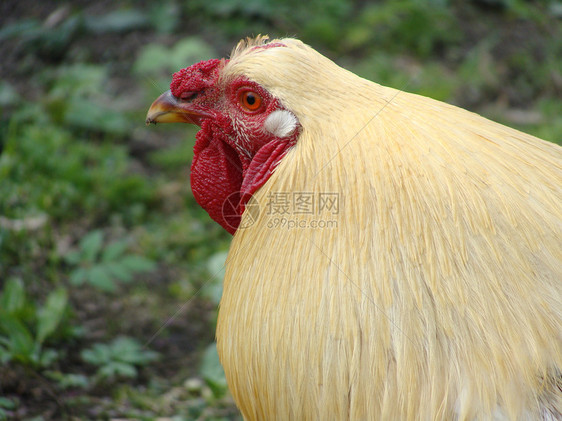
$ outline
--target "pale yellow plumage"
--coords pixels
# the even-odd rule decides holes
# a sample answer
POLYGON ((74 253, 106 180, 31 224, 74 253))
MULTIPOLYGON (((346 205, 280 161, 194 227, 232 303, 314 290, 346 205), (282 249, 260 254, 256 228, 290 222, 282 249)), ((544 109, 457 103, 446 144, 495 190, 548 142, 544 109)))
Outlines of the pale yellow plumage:
POLYGON ((303 130, 295 147, 289 151, 267 183, 254 195, 262 209, 256 222, 235 234, 229 254, 217 330, 218 349, 232 393, 246 420, 519 420, 558 419, 562 410, 562 148, 444 103, 384 87, 345 71, 301 42, 284 38, 287 48, 254 49, 242 42, 222 72, 223 82, 242 74, 264 87, 298 118, 303 130), (265 204, 274 192, 339 193, 339 213, 298 214, 299 221, 334 219, 338 227, 316 228, 273 227, 265 204))

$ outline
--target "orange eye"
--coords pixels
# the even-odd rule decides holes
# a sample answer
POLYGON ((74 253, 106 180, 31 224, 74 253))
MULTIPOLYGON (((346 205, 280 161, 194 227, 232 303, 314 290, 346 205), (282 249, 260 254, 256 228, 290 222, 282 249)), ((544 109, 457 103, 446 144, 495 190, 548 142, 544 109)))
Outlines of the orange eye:
POLYGON ((260 95, 253 91, 247 90, 242 91, 239 97, 239 101, 244 108, 249 111, 255 111, 259 109, 262 103, 262 99, 260 95))

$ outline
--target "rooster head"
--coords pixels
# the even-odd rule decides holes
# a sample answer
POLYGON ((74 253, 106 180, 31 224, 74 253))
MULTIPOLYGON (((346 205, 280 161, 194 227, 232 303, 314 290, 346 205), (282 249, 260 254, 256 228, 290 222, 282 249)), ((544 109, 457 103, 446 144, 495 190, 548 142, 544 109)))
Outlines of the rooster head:
MULTIPOLYGON (((237 231, 245 206, 253 193, 267 181, 286 152, 295 144, 300 131, 300 125, 296 116, 285 107, 283 103, 257 82, 245 76, 229 72, 229 60, 212 59, 200 62, 176 72, 173 76, 170 88, 154 101, 147 114, 147 123, 183 122, 200 126, 194 148, 194 156, 191 167, 191 186, 195 198, 211 217, 233 235, 237 231)), ((282 43, 258 44, 252 49, 284 48, 282 43)))

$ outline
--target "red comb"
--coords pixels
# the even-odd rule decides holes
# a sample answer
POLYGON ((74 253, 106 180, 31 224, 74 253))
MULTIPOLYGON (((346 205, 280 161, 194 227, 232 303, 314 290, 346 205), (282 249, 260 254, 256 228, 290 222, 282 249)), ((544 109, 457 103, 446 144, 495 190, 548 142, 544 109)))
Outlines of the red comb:
POLYGON ((183 92, 199 92, 214 85, 218 78, 219 70, 226 61, 218 59, 212 59, 194 64, 175 73, 174 73, 170 87, 172 94, 176 97, 180 97, 183 92))

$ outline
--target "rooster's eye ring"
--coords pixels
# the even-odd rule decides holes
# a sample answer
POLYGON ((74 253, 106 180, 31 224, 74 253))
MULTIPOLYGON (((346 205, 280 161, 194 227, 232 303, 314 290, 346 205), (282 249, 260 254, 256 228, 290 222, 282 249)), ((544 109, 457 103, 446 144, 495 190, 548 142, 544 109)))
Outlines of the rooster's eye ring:
POLYGON ((243 90, 239 96, 239 101, 242 107, 246 110, 252 112, 257 110, 261 107, 262 103, 262 99, 260 95, 254 91, 248 90, 243 90))

